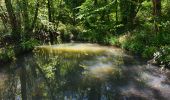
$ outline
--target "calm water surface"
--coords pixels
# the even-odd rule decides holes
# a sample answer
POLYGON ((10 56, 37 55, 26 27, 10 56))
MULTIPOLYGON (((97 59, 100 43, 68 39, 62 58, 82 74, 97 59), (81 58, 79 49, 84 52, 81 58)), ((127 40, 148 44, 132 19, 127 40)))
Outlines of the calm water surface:
POLYGON ((16 59, 17 60, 3 67, 8 68, 4 70, 0 70, 0 100, 169 100, 170 96, 170 72, 167 70, 161 70, 157 67, 149 65, 140 61, 133 57, 125 53, 120 49, 112 47, 102 46, 96 44, 80 43, 70 43, 66 44, 47 46, 40 46, 36 47, 33 53, 25 55, 16 59))

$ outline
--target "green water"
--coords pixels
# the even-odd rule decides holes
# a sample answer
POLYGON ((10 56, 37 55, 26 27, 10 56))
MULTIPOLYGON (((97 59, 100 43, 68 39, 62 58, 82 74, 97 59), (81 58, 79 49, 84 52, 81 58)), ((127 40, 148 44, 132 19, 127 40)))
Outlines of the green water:
POLYGON ((170 88, 168 76, 167 77, 168 72, 164 74, 157 68, 154 66, 148 65, 125 53, 120 49, 112 47, 102 46, 95 44, 90 44, 70 43, 66 44, 47 46, 40 46, 36 47, 33 53, 25 55, 16 59, 16 61, 9 65, 6 65, 7 69, 6 71, 2 72, 0 84, 2 88, 0 88, 0 99, 5 100, 69 100, 168 100, 170 92, 170 88))

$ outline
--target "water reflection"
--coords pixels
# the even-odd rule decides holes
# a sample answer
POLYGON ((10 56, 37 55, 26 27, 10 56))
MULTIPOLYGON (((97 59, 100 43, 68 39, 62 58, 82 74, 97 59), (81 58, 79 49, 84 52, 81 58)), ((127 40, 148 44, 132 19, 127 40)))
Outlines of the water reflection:
MULTIPOLYGON (((101 47, 96 45, 88 44, 64 44, 66 45, 52 46, 42 46, 36 48, 33 54, 28 54, 24 56, 19 58, 8 67, 8 79, 3 87, 5 88, 2 93, 1 100, 21 100, 21 98, 24 100, 147 100, 159 97, 160 100, 166 100, 167 97, 162 96, 162 94, 165 89, 161 87, 160 88, 156 88, 151 80, 152 79, 158 79, 159 76, 148 75, 148 70, 154 69, 138 63, 137 61, 125 54, 120 50, 115 49, 113 50, 106 47, 101 47), (153 94, 157 92, 157 97, 153 94), (163 89, 160 92, 159 89, 163 89)), ((167 89, 170 89, 166 83, 167 88, 165 94, 169 92, 167 89)), ((162 80, 158 80, 160 85, 162 80)))

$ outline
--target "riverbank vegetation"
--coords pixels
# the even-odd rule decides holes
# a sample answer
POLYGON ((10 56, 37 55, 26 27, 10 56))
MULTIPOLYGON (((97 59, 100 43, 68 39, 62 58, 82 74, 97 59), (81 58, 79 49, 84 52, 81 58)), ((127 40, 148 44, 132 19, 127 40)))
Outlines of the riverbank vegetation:
POLYGON ((57 44, 67 42, 84 42, 97 43, 107 45, 115 45, 142 57, 145 59, 154 59, 148 62, 168 67, 170 68, 170 14, 170 0, 44 0, 1 0, 0 3, 0 63, 4 63, 16 58, 15 56, 31 50, 35 47, 34 46, 45 44, 57 44))

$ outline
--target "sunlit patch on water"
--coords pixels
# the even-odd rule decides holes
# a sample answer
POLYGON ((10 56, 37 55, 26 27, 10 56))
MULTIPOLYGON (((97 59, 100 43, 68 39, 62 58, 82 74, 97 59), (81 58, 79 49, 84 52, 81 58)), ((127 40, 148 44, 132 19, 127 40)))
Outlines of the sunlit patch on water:
POLYGON ((93 78, 104 81, 104 80, 108 80, 109 77, 114 77, 114 74, 117 74, 118 69, 113 67, 112 65, 106 64, 98 64, 100 65, 90 66, 88 71, 90 71, 88 73, 91 78, 93 78))
POLYGON ((116 56, 96 56, 92 57, 82 61, 81 64, 81 65, 85 70, 84 74, 85 73, 89 76, 87 77, 94 79, 92 78, 97 79, 102 81, 106 80, 105 81, 109 79, 111 77, 117 77, 117 74, 120 74, 121 70, 120 65, 119 67, 120 62, 118 63, 116 56))
POLYGON ((117 55, 122 55, 123 51, 120 49, 116 48, 112 49, 114 48, 110 48, 105 46, 101 46, 97 44, 83 43, 67 43, 69 44, 64 44, 54 45, 50 46, 50 45, 37 46, 35 49, 35 51, 39 51, 40 49, 40 52, 44 53, 57 54, 69 53, 73 53, 87 55, 95 54, 98 55, 111 53, 109 55, 111 54, 112 56, 112 54, 117 55))
POLYGON ((4 92, 5 95, 3 97, 4 100, 10 100, 9 98, 13 97, 17 98, 21 100, 23 93, 27 96, 28 100, 168 100, 170 97, 170 85, 163 82, 168 78, 158 70, 153 70, 159 68, 155 67, 148 67, 144 64, 139 63, 141 60, 135 59, 129 55, 124 53, 123 50, 117 48, 106 46, 101 46, 96 44, 82 43, 67 43, 69 44, 51 45, 45 45, 36 47, 33 55, 26 55, 18 59, 17 63, 5 67, 13 68, 9 72, 11 75, 7 82, 10 86, 4 92))

